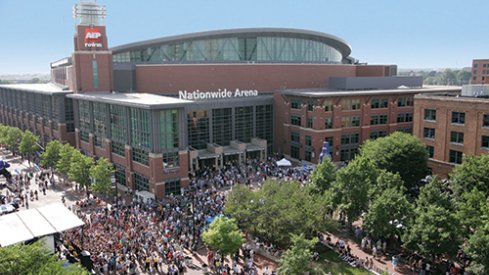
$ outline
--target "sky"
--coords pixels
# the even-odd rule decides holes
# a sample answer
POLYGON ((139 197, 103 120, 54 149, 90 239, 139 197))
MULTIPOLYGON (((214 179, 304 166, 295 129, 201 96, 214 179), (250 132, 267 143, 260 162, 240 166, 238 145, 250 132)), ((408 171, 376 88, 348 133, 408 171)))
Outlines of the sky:
MULTIPOLYGON (((223 0, 97 0, 98 3, 107 7, 106 23, 109 42, 109 47, 166 36, 221 29, 264 27, 278 27, 304 29, 332 34, 346 40, 352 48, 351 56, 369 64, 397 64, 399 68, 454 68, 471 67, 472 59, 489 58, 489 39, 487 15, 489 1, 485 0, 297 0, 247 0, 243 1, 223 0)), ((72 16, 72 6, 80 0, 0 0, 0 74, 19 73, 49 73, 49 63, 71 55, 73 48, 74 20, 72 16)))

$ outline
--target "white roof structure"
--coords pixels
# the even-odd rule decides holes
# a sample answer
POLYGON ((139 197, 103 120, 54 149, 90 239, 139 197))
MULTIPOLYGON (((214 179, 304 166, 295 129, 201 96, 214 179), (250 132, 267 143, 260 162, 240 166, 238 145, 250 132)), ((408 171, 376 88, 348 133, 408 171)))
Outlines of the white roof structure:
POLYGON ((84 225, 84 222, 69 210, 62 203, 56 203, 50 205, 18 212, 2 216, 0 216, 0 246, 4 247, 21 242, 27 241, 37 237, 40 237, 63 231, 84 225))
POLYGON ((290 161, 284 158, 278 161, 276 161, 277 166, 290 166, 293 164, 290 161))

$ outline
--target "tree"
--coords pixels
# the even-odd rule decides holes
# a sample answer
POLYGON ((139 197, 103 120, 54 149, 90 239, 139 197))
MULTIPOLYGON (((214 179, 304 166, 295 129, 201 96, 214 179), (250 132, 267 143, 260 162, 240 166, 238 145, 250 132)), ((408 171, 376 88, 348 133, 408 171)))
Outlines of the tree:
POLYGON ((60 147, 59 152, 59 157, 56 164, 57 171, 64 175, 67 176, 70 169, 73 154, 75 150, 72 146, 68 144, 65 144, 60 147))
POLYGON ((37 144, 39 137, 35 135, 27 129, 22 135, 20 143, 19 148, 20 153, 29 158, 30 155, 35 153, 39 148, 38 144, 37 144))
POLYGON ((398 173, 394 173, 384 170, 380 170, 377 178, 375 183, 371 187, 369 191, 369 196, 371 201, 375 200, 378 197, 383 194, 385 190, 393 188, 397 190, 402 193, 405 193, 406 189, 403 181, 398 173))
POLYGON ((414 212, 414 219, 404 236, 404 243, 407 248, 419 251, 423 254, 433 256, 437 254, 445 254, 453 256, 458 250, 461 243, 461 226, 452 203, 449 192, 436 178, 425 186, 421 188, 421 192, 419 197, 416 202, 416 208, 414 212))
POLYGON ((358 155, 354 160, 337 172, 337 179, 330 190, 333 194, 334 203, 347 217, 350 225, 360 217, 362 213, 367 211, 369 203, 369 191, 375 183, 378 173, 378 171, 373 162, 366 158, 358 155))
POLYGON ((457 218, 461 221, 466 237, 467 237, 471 234, 477 229, 483 225, 484 220, 480 218, 484 215, 483 211, 486 204, 486 197, 484 193, 479 191, 476 187, 469 192, 464 192, 456 202, 457 213, 456 211, 457 218))
POLYGON ((379 138, 375 140, 368 140, 361 148, 361 156, 365 157, 371 160, 378 169, 384 169, 390 172, 399 174, 404 182, 408 191, 414 195, 419 186, 419 182, 426 174, 428 156, 424 144, 418 139, 410 134, 399 132, 395 132, 387 137, 379 138))
POLYGON ((310 240, 306 239, 303 234, 299 235, 293 234, 291 238, 292 240, 292 245, 283 255, 280 260, 279 265, 278 274, 302 274, 306 272, 311 270, 310 265, 312 258, 312 249, 318 241, 318 239, 314 238, 310 240))
POLYGON ((472 257, 475 263, 476 268, 480 271, 476 274, 488 274, 489 270, 489 202, 486 202, 482 208, 482 215, 478 217, 481 219, 481 224, 470 237, 467 242, 465 247, 465 251, 472 257))
POLYGON ((213 250, 221 253, 226 256, 234 254, 240 248, 244 241, 241 231, 238 228, 236 224, 234 219, 230 219, 220 216, 215 219, 210 225, 208 229, 204 232, 202 236, 203 242, 213 250))
POLYGON ((450 174, 450 182, 453 189, 457 195, 459 195, 465 192, 469 192, 473 189, 476 188, 487 196, 489 195, 489 155, 484 154, 477 156, 468 156, 464 157, 462 164, 455 167, 450 174))
POLYGON ((324 157, 321 163, 319 163, 313 171, 311 175, 311 181, 315 186, 317 191, 321 193, 330 188, 332 184, 336 179, 336 165, 332 161, 330 157, 324 157))
POLYGON ((0 124, 0 145, 2 145, 6 144, 8 128, 10 127, 0 124))
POLYGON ((68 172, 68 176, 70 180, 78 183, 85 188, 89 187, 91 183, 90 178, 90 169, 93 164, 93 159, 87 156, 83 155, 80 151, 74 150, 71 159, 71 164, 68 172))
POLYGON ((243 186, 238 184, 233 187, 232 191, 228 194, 224 210, 225 214, 229 215, 235 219, 240 227, 245 230, 252 230, 252 220, 256 218, 255 214, 257 210, 254 203, 257 199, 255 193, 249 189, 243 186))
POLYGON ((63 262, 58 260, 55 255, 50 255, 48 251, 43 246, 41 242, 36 242, 29 245, 14 245, 0 248, 0 274, 10 275, 23 274, 69 274, 78 275, 89 274, 87 271, 78 265, 74 265, 67 267, 63 267, 63 262))
POLYGON ((388 188, 383 191, 382 194, 375 199, 370 206, 367 214, 363 223, 368 232, 377 237, 388 237, 396 235, 400 236, 404 228, 409 227, 409 222, 412 218, 413 212, 413 208, 404 193, 397 188, 388 188))
POLYGON ((60 150, 62 146, 62 144, 57 140, 53 140, 48 143, 46 147, 44 152, 41 155, 41 160, 40 162, 42 166, 47 167, 54 169, 56 169, 56 166, 58 161, 60 157, 60 150))
POLYGON ((108 194, 111 190, 112 187, 111 176, 115 171, 114 166, 107 159, 103 158, 99 158, 94 166, 90 167, 90 174, 94 180, 93 184, 90 187, 93 192, 108 194))
POLYGON ((22 132, 20 129, 13 127, 8 127, 6 139, 6 143, 9 149, 10 150, 15 154, 18 150, 20 141, 21 141, 22 136, 22 132))

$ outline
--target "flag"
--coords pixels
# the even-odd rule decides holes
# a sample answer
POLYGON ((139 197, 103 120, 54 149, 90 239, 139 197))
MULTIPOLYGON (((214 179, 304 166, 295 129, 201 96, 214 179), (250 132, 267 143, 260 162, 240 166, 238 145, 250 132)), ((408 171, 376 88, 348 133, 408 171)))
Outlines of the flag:
POLYGON ((321 152, 319 156, 319 162, 317 163, 321 163, 325 155, 329 156, 331 159, 331 154, 329 146, 329 142, 328 141, 324 141, 323 146, 321 150, 321 152))

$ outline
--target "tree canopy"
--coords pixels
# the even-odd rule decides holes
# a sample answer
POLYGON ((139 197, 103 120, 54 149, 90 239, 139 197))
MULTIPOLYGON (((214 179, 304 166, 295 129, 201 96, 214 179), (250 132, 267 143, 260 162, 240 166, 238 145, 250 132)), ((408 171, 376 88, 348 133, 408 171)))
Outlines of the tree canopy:
POLYGON ((468 156, 464 157, 462 164, 458 165, 454 168, 450 174, 450 182, 454 191, 458 195, 476 188, 487 196, 489 195, 489 155, 486 154, 478 156, 468 156))
POLYGON ((20 142, 23 134, 21 130, 17 128, 13 127, 8 127, 6 133, 6 137, 5 141, 10 151, 11 150, 12 152, 16 152, 18 151, 20 142))
POLYGON ((27 274, 67 274, 80 275, 89 274, 87 271, 78 265, 74 265, 67 267, 63 267, 63 262, 58 260, 55 255, 50 255, 48 251, 43 246, 41 242, 36 242, 29 245, 14 245, 0 248, 0 274, 8 275, 27 274))
POLYGON ((115 171, 113 164, 108 161, 107 159, 103 158, 99 158, 96 162, 96 164, 90 168, 90 174, 94 180, 94 183, 90 187, 93 192, 108 194, 111 190, 112 187, 111 176, 115 171))
POLYGON ((56 167, 58 171, 62 174, 67 175, 70 169, 72 157, 75 150, 72 146, 68 144, 65 144, 60 147, 59 154, 59 159, 57 160, 56 167))
POLYGON ((230 219, 220 216, 215 219, 209 226, 209 227, 202 235, 203 242, 208 246, 214 251, 218 251, 224 255, 231 255, 238 251, 244 241, 244 239, 241 232, 236 224, 234 219, 230 219))
POLYGON ((37 151, 39 147, 37 143, 39 138, 27 129, 22 135, 19 147, 19 152, 24 155, 28 155, 32 154, 37 151))
POLYGON ((71 157, 70 163, 70 167, 68 173, 69 179, 76 182, 85 187, 87 187, 91 185, 90 176, 90 169, 93 164, 93 158, 83 155, 80 151, 74 150, 71 157))
POLYGON ((44 151, 41 155, 41 159, 40 162, 42 166, 51 168, 56 169, 56 165, 60 157, 60 150, 62 145, 59 141, 55 140, 53 140, 48 143, 44 151))
POLYGON ((310 240, 306 239, 303 234, 299 235, 292 234, 291 238, 292 242, 292 246, 287 250, 284 253, 280 260, 279 265, 278 274, 303 274, 310 270, 310 265, 312 258, 312 249, 318 241, 318 239, 314 238, 310 240))
POLYGON ((317 191, 321 193, 330 188, 333 183, 336 179, 336 165, 332 161, 330 157, 326 156, 323 159, 321 163, 319 163, 313 171, 310 177, 311 180, 314 184, 317 190, 317 191))
POLYGON ((399 173, 406 186, 407 191, 414 194, 419 186, 419 181, 426 176, 428 156, 425 145, 418 139, 412 135, 400 132, 396 132, 386 137, 380 138, 373 140, 369 140, 364 143, 361 148, 361 156, 366 158, 372 161, 378 169, 383 169, 393 173, 399 173))

